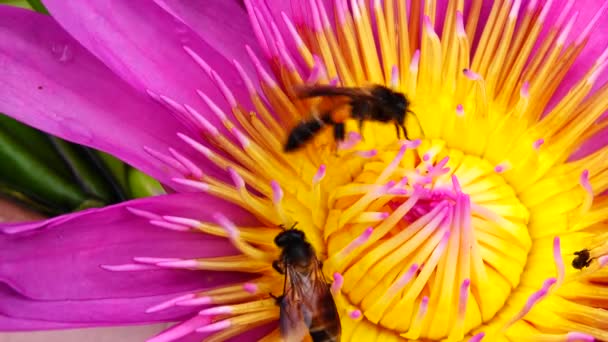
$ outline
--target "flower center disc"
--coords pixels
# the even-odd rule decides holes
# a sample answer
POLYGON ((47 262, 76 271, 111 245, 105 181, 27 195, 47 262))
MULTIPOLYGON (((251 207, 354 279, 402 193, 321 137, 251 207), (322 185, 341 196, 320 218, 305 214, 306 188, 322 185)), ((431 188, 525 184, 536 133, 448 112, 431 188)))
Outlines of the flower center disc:
MULTIPOLYGON (((334 188, 329 195, 329 211, 324 233, 327 257, 323 269, 342 285, 337 301, 342 313, 343 324, 375 324, 409 339, 426 338, 436 340, 447 338, 459 340, 472 330, 493 318, 519 283, 532 244, 527 228, 530 213, 496 169, 485 160, 446 147, 444 141, 428 141, 399 143, 365 159, 351 182, 334 188)), ((381 329, 354 329, 376 334, 381 329)))

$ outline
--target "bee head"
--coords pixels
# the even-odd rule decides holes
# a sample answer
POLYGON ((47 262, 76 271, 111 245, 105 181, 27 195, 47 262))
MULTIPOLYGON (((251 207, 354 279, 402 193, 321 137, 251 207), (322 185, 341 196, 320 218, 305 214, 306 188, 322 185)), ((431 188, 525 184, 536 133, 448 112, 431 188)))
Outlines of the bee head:
POLYGON ((275 237, 274 241, 277 246, 281 248, 284 248, 295 243, 297 244, 301 243, 305 240, 305 236, 303 231, 296 229, 289 229, 280 233, 275 237))

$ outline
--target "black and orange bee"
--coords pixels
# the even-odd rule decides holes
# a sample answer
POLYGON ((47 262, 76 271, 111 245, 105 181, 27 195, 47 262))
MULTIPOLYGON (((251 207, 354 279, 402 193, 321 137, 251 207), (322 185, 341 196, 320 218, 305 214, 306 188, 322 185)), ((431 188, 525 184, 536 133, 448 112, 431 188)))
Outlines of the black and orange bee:
POLYGON ((409 108, 411 103, 404 94, 392 90, 382 85, 376 85, 369 87, 340 87, 325 85, 314 86, 297 88, 295 92, 298 98, 304 99, 320 97, 326 97, 332 100, 328 108, 320 110, 318 115, 300 123, 291 130, 284 148, 286 152, 296 150, 312 139, 316 135, 326 126, 333 126, 333 134, 336 141, 343 141, 345 137, 345 121, 350 118, 358 120, 360 132, 365 121, 393 122, 399 138, 402 131, 405 138, 408 139, 405 123, 406 113, 414 114, 409 108))
POLYGON ((341 327, 339 315, 329 286, 321 270, 321 263, 317 258, 312 246, 306 239, 303 231, 295 229, 295 225, 290 229, 285 230, 276 236, 274 242, 282 251, 279 259, 273 262, 274 269, 285 276, 283 294, 276 299, 280 309, 279 329, 283 340, 287 342, 300 342, 308 335, 316 342, 336 342, 341 340, 341 327))

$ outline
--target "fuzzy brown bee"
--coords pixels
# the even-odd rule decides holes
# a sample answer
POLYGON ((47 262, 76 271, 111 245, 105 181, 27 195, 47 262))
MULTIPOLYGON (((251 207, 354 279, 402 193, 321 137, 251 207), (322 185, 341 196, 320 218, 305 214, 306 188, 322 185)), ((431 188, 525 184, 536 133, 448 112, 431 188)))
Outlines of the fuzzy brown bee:
POLYGON ((402 131, 405 138, 409 140, 405 124, 406 113, 414 114, 409 108, 410 102, 404 94, 392 90, 382 85, 376 85, 367 88, 361 87, 339 87, 324 85, 318 86, 303 87, 296 89, 297 96, 301 99, 323 97, 330 99, 326 108, 321 108, 318 115, 295 126, 290 133, 283 149, 287 152, 296 150, 312 139, 316 135, 326 126, 333 126, 333 135, 338 142, 345 139, 345 120, 352 118, 358 120, 360 131, 365 121, 390 122, 394 123, 399 138, 402 131))
POLYGON ((281 274, 285 275, 283 295, 276 298, 280 309, 279 329, 282 337, 285 342, 300 342, 309 334, 313 342, 336 342, 341 340, 341 327, 339 315, 329 286, 321 270, 321 263, 317 258, 312 245, 306 241, 304 232, 293 228, 285 230, 276 236, 275 243, 282 251, 279 259, 273 262, 273 267, 281 274))
POLYGON ((572 260, 572 266, 576 269, 584 269, 582 268, 587 267, 591 264, 592 260, 592 259, 590 255, 590 251, 587 249, 583 249, 581 250, 576 252, 573 254, 577 256, 572 260))

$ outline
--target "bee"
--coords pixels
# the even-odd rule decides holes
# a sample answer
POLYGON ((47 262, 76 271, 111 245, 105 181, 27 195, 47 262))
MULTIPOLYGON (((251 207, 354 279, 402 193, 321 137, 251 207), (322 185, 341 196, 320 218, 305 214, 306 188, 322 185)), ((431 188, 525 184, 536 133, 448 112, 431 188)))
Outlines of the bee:
POLYGON ((573 254, 577 256, 572 260, 572 266, 576 269, 582 270, 584 267, 588 267, 591 263, 593 258, 591 258, 589 249, 583 249, 581 250, 576 252, 573 254))
POLYGON ((399 139, 402 131, 405 138, 409 140, 405 124, 406 113, 415 114, 409 109, 411 101, 402 93, 396 92, 382 85, 375 85, 367 88, 359 87, 340 87, 325 85, 302 87, 295 90, 298 97, 304 99, 308 98, 325 97, 333 100, 329 107, 321 110, 319 114, 306 121, 302 122, 293 128, 288 137, 284 149, 287 153, 299 148, 309 141, 326 126, 333 126, 334 139, 342 142, 345 138, 345 119, 352 118, 358 120, 359 130, 362 130, 364 121, 393 122, 399 139), (350 106, 350 110, 340 110, 350 106))
POLYGON ((273 267, 276 271, 285 276, 283 294, 275 298, 280 308, 279 328, 283 340, 287 342, 301 342, 309 334, 313 342, 331 342, 340 341, 341 333, 341 326, 338 312, 329 286, 324 277, 321 269, 322 265, 318 259, 312 246, 306 239, 303 231, 295 229, 295 223, 292 228, 285 230, 276 236, 274 242, 282 251, 279 259, 273 262, 273 267))

